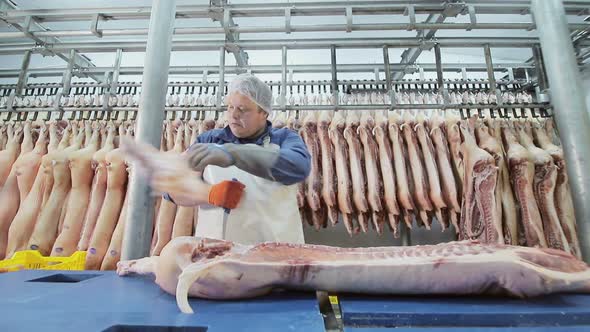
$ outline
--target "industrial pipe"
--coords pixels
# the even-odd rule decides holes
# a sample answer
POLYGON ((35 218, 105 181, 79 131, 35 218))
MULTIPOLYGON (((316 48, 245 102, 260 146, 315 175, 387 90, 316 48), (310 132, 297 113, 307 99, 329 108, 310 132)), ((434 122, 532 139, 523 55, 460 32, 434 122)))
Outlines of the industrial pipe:
MULTIPOLYGON (((143 73, 141 95, 137 120, 136 140, 148 143, 155 147, 159 147, 162 130, 162 124, 165 114, 163 110, 165 106, 173 31, 175 18, 176 0, 153 0, 149 26, 149 32, 145 58, 145 68, 143 73)), ((152 227, 154 211, 154 200, 151 196, 151 190, 147 179, 133 170, 130 177, 129 205, 123 242, 122 260, 136 259, 149 256, 152 237, 152 227)))
POLYGON ((578 228, 578 233, 583 257, 588 263, 590 256, 590 203, 590 149, 590 117, 586 108, 585 95, 574 51, 567 24, 564 7, 561 0, 532 0, 532 12, 534 16, 545 63, 551 99, 554 106, 554 118, 562 142, 578 228))

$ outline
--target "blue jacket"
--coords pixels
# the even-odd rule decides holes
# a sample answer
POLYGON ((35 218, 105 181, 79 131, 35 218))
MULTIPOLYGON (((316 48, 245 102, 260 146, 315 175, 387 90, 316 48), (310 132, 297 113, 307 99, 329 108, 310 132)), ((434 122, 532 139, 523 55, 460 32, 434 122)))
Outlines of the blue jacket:
POLYGON ((275 144, 280 147, 280 151, 278 160, 272 168, 271 173, 277 182, 287 185, 295 184, 302 181, 309 175, 311 167, 311 157, 301 137, 293 131, 287 128, 276 129, 272 127, 270 121, 267 121, 265 130, 259 137, 252 139, 242 139, 237 137, 233 134, 228 126, 222 129, 214 129, 199 135, 193 144, 206 143, 225 144, 225 143, 262 145, 266 136, 270 136, 270 144, 275 144))
MULTIPOLYGON (((206 143, 225 144, 225 143, 262 145, 266 136, 270 136, 270 144, 275 144, 280 146, 279 158, 271 170, 273 177, 279 182, 285 185, 291 185, 303 181, 309 175, 311 167, 311 157, 303 140, 297 133, 287 128, 278 129, 273 127, 268 120, 265 130, 258 138, 252 139, 242 139, 237 137, 233 134, 228 126, 222 129, 214 129, 199 135, 193 144, 206 143)), ((174 202, 168 193, 164 193, 163 198, 169 201, 174 202)))

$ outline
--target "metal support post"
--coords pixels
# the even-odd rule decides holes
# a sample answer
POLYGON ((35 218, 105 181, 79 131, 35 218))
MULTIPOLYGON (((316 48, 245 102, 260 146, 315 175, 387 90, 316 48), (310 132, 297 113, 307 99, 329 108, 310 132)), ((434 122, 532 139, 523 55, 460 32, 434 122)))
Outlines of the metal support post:
POLYGON ((392 86, 392 81, 391 68, 389 58, 388 46, 384 46, 383 49, 383 54, 384 66, 386 85, 390 100, 393 105, 395 102, 395 97, 394 92, 392 86))
POLYGON ((537 79, 537 100, 547 102, 549 98, 548 97, 548 92, 547 90, 548 86, 546 70, 545 68, 541 46, 537 45, 532 48, 536 75, 537 79))
POLYGON ((375 82, 379 82, 380 80, 380 73, 379 68, 374 68, 374 70, 375 82))
POLYGON ((116 94, 117 84, 118 86, 118 81, 120 73, 121 60, 122 56, 122 49, 117 49, 114 68, 113 73, 112 79, 110 85, 110 94, 112 95, 116 94))
POLYGON ((64 73, 62 77, 62 92, 59 96, 63 96, 63 94, 69 95, 70 93, 71 81, 74 67, 75 59, 75 54, 76 56, 75 50, 71 50, 69 55, 69 59, 67 69, 64 73))
POLYGON ((333 105, 336 109, 337 108, 339 104, 339 103, 337 72, 336 48, 334 45, 331 45, 331 70, 332 80, 331 84, 332 88, 333 105))
POLYGON ((510 82, 514 82, 515 80, 514 72, 514 68, 508 68, 508 73, 507 71, 509 79, 510 82))
POLYGON ((112 72, 111 72, 106 71, 104 75, 102 86, 103 86, 102 105, 102 110, 107 112, 110 108, 109 104, 110 100, 110 94, 109 90, 112 72))
MULTIPOLYGON (((32 51, 25 51, 24 57, 22 61, 17 83, 16 85, 16 89, 11 92, 9 96, 6 104, 9 111, 5 119, 6 120, 10 120, 12 116, 13 107, 15 98, 22 96, 23 89, 26 85, 28 77, 28 73, 27 73, 31 57, 32 51)), ((20 112, 17 116, 17 120, 20 116, 20 112)))
POLYGON ((437 74, 437 80, 439 91, 442 94, 444 102, 445 105, 449 103, 449 96, 447 91, 445 87, 444 86, 444 82, 442 66, 441 57, 440 45, 436 43, 434 47, 435 53, 436 70, 437 74))
POLYGON ((216 105, 217 107, 221 107, 223 103, 224 92, 225 82, 225 47, 221 47, 220 50, 220 55, 219 76, 219 80, 218 85, 219 83, 216 99, 217 100, 216 105))
MULTIPOLYGON (((153 0, 150 20, 147 46, 145 58, 145 68, 142 80, 141 96, 137 120, 136 140, 148 143, 155 147, 159 147, 162 131, 162 124, 165 115, 163 111, 165 106, 173 31, 175 18, 176 0, 153 0)), ((154 202, 147 178, 136 172, 132 172, 130 177, 129 206, 123 243, 122 260, 138 259, 149 255, 152 237, 152 231, 154 208, 154 202)))
MULTIPOLYGON (((53 102, 53 110, 56 111, 62 112, 61 106, 61 99, 64 94, 69 94, 70 87, 71 85, 71 81, 73 73, 72 72, 75 65, 75 60, 76 54, 75 50, 70 50, 68 64, 67 68, 63 71, 62 76, 62 80, 61 84, 62 90, 56 94, 56 96, 53 102)), ((52 111, 46 113, 46 120, 50 120, 52 115, 52 111)))
POLYGON ((491 91, 493 93, 496 95, 496 99, 498 104, 502 104, 502 97, 501 93, 499 89, 497 89, 492 60, 491 51, 489 44, 485 44, 487 45, 484 45, 484 55, 486 63, 488 79, 491 91))
POLYGON ((61 85, 63 89, 58 93, 56 97, 54 106, 56 110, 63 112, 60 106, 61 104, 61 99, 64 95, 69 97, 71 88, 71 82, 75 65, 75 60, 76 54, 75 50, 70 50, 68 63, 67 70, 63 73, 61 85))
MULTIPOLYGON (((122 49, 117 49, 114 66, 111 79, 109 85, 108 93, 106 94, 108 97, 109 101, 111 96, 112 97, 116 96, 117 92, 118 81, 120 73, 120 68, 122 56, 122 49)), ((116 118, 118 117, 119 113, 120 112, 116 111, 113 117, 116 118)))
POLYGON ((568 27, 563 4, 561 0, 533 0, 531 9, 534 16, 545 63, 550 89, 550 94, 554 108, 554 117, 563 147, 571 189, 578 229, 578 233, 583 257, 588 262, 590 258, 590 197, 590 146, 590 116, 586 108, 585 95, 568 27))
POLYGON ((287 50, 286 46, 282 46, 282 62, 281 75, 282 73, 281 80, 281 93, 280 95, 281 99, 280 106, 282 111, 285 111, 286 104, 286 100, 287 78, 287 50))
POLYGON ((203 72, 202 77, 202 82, 204 85, 207 84, 208 75, 208 71, 206 68, 203 72))
POLYGON ((26 85, 28 76, 28 70, 30 62, 32 51, 26 51, 22 62, 16 89, 16 95, 18 96, 22 96, 23 89, 26 85))

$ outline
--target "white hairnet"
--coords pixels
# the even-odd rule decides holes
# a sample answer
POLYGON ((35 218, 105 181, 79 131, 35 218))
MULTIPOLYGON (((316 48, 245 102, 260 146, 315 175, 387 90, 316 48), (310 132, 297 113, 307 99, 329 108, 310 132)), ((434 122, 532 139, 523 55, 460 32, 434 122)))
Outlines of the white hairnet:
POLYGON ((228 90, 228 94, 235 92, 237 92, 248 97, 265 111, 265 112, 270 113, 272 109, 272 93, 270 87, 264 82, 252 74, 239 74, 229 85, 228 90))

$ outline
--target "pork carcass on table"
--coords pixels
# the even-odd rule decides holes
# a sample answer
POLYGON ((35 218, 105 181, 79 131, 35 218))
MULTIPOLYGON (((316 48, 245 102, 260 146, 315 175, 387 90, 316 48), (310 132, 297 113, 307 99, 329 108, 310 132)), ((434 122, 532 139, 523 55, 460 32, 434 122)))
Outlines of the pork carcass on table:
POLYGON ((503 295, 523 298, 561 292, 590 293, 590 269, 587 265, 570 254, 555 249, 518 247, 502 244, 482 244, 476 241, 464 241, 422 246, 398 247, 346 248, 304 244, 266 243, 255 245, 243 245, 227 241, 195 237, 178 237, 170 242, 159 256, 119 262, 116 272, 121 276, 135 273, 155 275, 155 282, 165 291, 176 296, 178 306, 183 313, 193 313, 188 301, 188 296, 219 300, 228 299, 242 299, 265 295, 276 289, 374 294, 451 295, 469 295, 480 294, 503 295))

